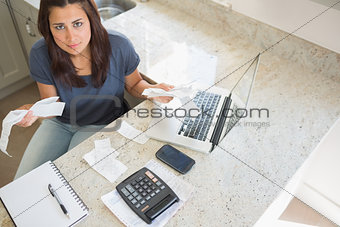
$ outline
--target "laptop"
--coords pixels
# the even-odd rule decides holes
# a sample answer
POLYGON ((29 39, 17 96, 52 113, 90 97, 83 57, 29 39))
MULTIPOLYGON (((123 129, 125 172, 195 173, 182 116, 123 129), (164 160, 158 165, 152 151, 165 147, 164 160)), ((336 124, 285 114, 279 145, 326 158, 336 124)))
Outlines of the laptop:
POLYGON ((253 60, 245 72, 230 91, 226 89, 214 86, 206 90, 200 90, 195 94, 193 101, 200 110, 199 116, 194 116, 166 117, 165 119, 153 118, 146 133, 148 137, 158 140, 186 147, 190 149, 206 153, 211 152, 244 115, 255 79, 260 59, 260 53, 253 60))

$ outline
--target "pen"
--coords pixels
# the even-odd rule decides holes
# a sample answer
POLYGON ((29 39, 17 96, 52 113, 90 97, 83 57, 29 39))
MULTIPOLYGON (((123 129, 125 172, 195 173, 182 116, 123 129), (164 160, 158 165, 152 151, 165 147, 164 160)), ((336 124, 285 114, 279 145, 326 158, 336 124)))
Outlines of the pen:
POLYGON ((55 190, 53 188, 51 184, 48 184, 48 188, 53 197, 55 197, 61 208, 64 214, 68 216, 70 218, 69 214, 62 202, 55 190))

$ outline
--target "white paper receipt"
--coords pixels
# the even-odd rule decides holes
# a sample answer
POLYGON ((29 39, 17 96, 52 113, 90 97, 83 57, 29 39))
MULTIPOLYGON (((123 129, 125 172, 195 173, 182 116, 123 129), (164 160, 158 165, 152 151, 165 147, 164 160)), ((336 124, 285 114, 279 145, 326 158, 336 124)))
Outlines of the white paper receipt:
POLYGON ((64 102, 58 102, 56 101, 60 98, 56 96, 52 97, 41 100, 37 102, 28 110, 18 110, 10 111, 4 119, 2 123, 2 129, 0 141, 0 150, 6 154, 11 157, 7 152, 8 138, 9 138, 12 126, 16 124, 21 121, 28 112, 29 111, 33 111, 33 116, 44 117, 57 116, 61 116, 63 112, 65 104, 64 102))
POLYGON ((83 157, 88 163, 91 167, 108 180, 112 183, 122 174, 128 169, 124 164, 119 161, 115 159, 119 154, 115 149, 111 147, 111 144, 109 138, 101 140, 95 140, 95 149, 88 153, 83 156, 83 157))
POLYGON ((128 123, 127 122, 123 120, 121 124, 119 129, 116 131, 119 133, 123 136, 136 142, 142 144, 144 144, 150 139, 146 136, 145 136, 144 132, 141 131, 136 129, 128 123))
POLYGON ((104 204, 119 218, 121 222, 127 226, 136 227, 160 227, 165 225, 169 220, 184 204, 191 196, 194 190, 193 186, 181 179, 159 164, 155 160, 150 160, 145 166, 156 174, 163 180, 167 183, 170 188, 176 193, 180 200, 179 202, 175 203, 161 214, 149 225, 145 223, 142 219, 137 216, 124 201, 121 197, 116 190, 102 196, 101 198, 104 204))
POLYGON ((196 89, 193 88, 193 85, 194 81, 187 84, 185 84, 178 86, 168 91, 158 88, 149 88, 144 90, 142 94, 150 98, 163 96, 167 96, 174 97, 174 99, 170 102, 165 104, 154 101, 157 105, 164 109, 165 109, 166 106, 168 112, 172 112, 172 110, 176 110, 178 114, 182 115, 187 113, 190 112, 190 117, 198 117, 201 112, 200 108, 194 103, 192 98, 190 97, 195 94, 196 94, 196 89), (178 111, 182 111, 180 110, 184 111, 183 113, 179 113, 178 111))
POLYGON ((193 82, 190 82, 190 83, 178 86, 168 91, 158 88, 148 88, 143 91, 142 95, 144 95, 148 97, 149 98, 164 96, 176 97, 181 98, 189 96, 193 94, 194 93, 194 89, 192 87, 193 82))

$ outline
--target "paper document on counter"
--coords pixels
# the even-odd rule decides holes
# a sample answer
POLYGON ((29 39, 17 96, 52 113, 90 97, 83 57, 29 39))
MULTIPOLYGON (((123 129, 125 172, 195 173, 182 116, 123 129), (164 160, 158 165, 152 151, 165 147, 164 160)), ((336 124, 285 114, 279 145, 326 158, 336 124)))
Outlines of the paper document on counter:
POLYGON ((105 138, 107 139, 97 140, 94 141, 95 147, 95 149, 98 155, 104 156, 109 154, 113 152, 112 156, 117 157, 119 154, 120 153, 113 148, 112 149, 111 143, 109 138, 105 138))
POLYGON ((120 125, 120 128, 116 131, 119 133, 123 136, 136 142, 141 144, 145 144, 149 139, 149 138, 145 136, 144 132, 137 129, 136 129, 128 123, 127 122, 123 120, 120 125))
POLYGON ((115 159, 119 154, 116 150, 111 147, 110 138, 100 140, 95 140, 95 149, 88 153, 83 156, 83 157, 91 167, 108 180, 112 183, 122 174, 128 169, 124 164, 119 161, 115 159))
POLYGON ((188 200, 192 194, 194 187, 188 183, 184 181, 169 171, 164 167, 153 160, 150 160, 145 166, 156 174, 176 193, 180 200, 180 201, 175 203, 161 214, 157 218, 153 220, 152 224, 146 224, 142 219, 138 217, 124 201, 121 197, 116 190, 102 196, 101 198, 105 205, 118 217, 121 222, 127 226, 149 227, 150 226, 164 226, 169 220, 184 204, 188 200))
POLYGON ((56 101, 60 98, 56 96, 52 97, 41 100, 37 102, 28 110, 18 110, 10 111, 4 119, 2 123, 2 129, 0 141, 0 150, 9 156, 13 157, 7 153, 8 138, 9 138, 12 127, 14 125, 21 121, 24 117, 29 111, 33 111, 33 116, 44 117, 57 116, 61 116, 63 112, 65 104, 64 102, 58 102, 56 101))

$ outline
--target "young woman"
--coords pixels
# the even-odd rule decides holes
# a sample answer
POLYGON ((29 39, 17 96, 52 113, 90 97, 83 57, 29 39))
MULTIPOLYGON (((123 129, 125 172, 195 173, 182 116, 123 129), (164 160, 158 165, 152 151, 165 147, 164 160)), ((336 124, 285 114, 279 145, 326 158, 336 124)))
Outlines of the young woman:
MULTIPOLYGON (((36 81, 42 99, 54 96, 59 96, 61 101, 66 103, 62 116, 44 120, 32 138, 25 152, 17 172, 16 178, 22 175, 49 160, 54 160, 120 116, 128 110, 124 102, 124 88, 135 97, 142 97, 141 93, 147 88, 154 87, 168 90, 173 87, 165 84, 152 85, 143 80, 137 69, 140 60, 132 45, 128 39, 118 32, 108 31, 102 26, 97 8, 93 0, 41 0, 38 19, 38 28, 43 37, 33 45, 30 54, 30 75, 36 81)), ((18 125, 26 128, 32 124, 38 119, 30 111, 18 125)), ((156 101, 169 102, 172 97, 158 97, 156 101)), ((18 109, 29 109, 33 104, 27 104, 18 109)))

